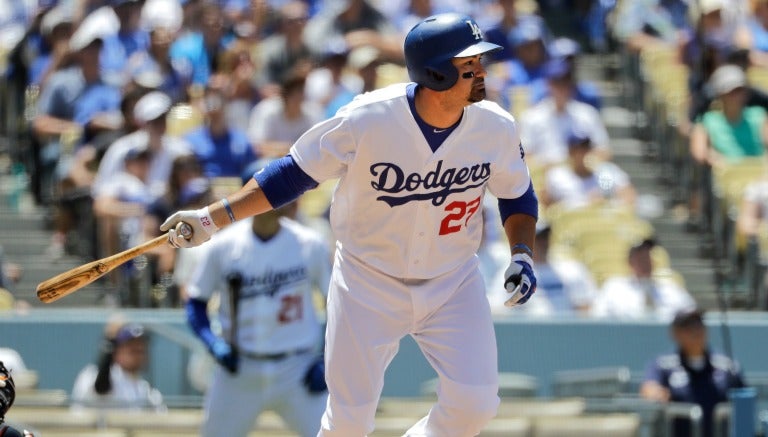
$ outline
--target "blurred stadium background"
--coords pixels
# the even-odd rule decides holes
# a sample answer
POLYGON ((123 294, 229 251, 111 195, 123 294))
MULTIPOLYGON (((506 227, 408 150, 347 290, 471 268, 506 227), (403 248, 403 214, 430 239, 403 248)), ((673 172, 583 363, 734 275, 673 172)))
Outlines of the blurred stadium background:
MULTIPOLYGON (((25 11, 0 20, 8 41, 0 41, 0 68, 6 77, 0 84, 0 260, 7 273, 0 292, 0 347, 18 351, 29 370, 16 374, 21 389, 7 420, 34 429, 42 436, 147 437, 194 435, 202 415, 200 382, 207 370, 192 366, 206 351, 187 327, 172 278, 157 274, 156 260, 144 256, 133 265, 135 276, 113 283, 103 280, 45 307, 34 297, 35 286, 43 280, 104 254, 88 187, 46 195, 39 153, 41 145, 32 128, 36 115, 36 100, 45 85, 30 83, 29 72, 37 54, 28 49, 43 31, 36 14, 45 2, 0 0, 0 10, 25 11), (166 411, 70 410, 68 397, 78 370, 95 359, 104 326, 115 312, 146 325, 151 333, 151 356, 146 378, 165 395, 166 411), (65 202, 77 216, 58 247, 56 207, 65 202)), ((636 204, 624 209, 606 201, 578 211, 541 211, 553 227, 553 251, 584 262, 599 288, 610 276, 627 273, 626 250, 639 239, 653 237, 659 244, 653 256, 657 274, 681 284, 706 313, 712 349, 729 352, 741 363, 748 384, 757 388, 756 433, 765 435, 763 413, 768 411, 768 350, 763 347, 768 305, 765 275, 768 244, 765 220, 756 235, 743 235, 737 224, 746 186, 767 176, 764 157, 747 158, 714 168, 696 163, 689 150, 691 96, 701 92, 701 63, 687 60, 676 43, 632 47, 630 38, 616 31, 615 17, 630 1, 515 1, 518 12, 541 16, 552 34, 547 38, 570 37, 582 46, 576 57, 576 78, 596 84, 601 102, 599 113, 610 137, 611 161, 627 173, 637 194, 636 204), (698 207, 688 209, 692 198, 698 207)), ((630 320, 572 313, 541 316, 497 309, 496 318, 503 400, 500 412, 482 436, 667 436, 672 419, 683 417, 697 420, 701 413, 694 404, 655 404, 638 398, 638 387, 647 364, 658 354, 674 350, 668 335, 668 320, 650 313, 630 320)), ((406 338, 388 372, 374 436, 398 436, 428 410, 435 376, 413 342, 406 338)), ((186 97, 177 99, 167 118, 170 134, 182 135, 203 122, 200 83, 190 83, 186 97)), ((253 34, 235 25, 258 22, 249 2, 223 1, 226 34, 255 45, 276 30, 274 23, 253 34)), ((458 8, 477 15, 489 27, 500 18, 503 1, 456 1, 433 2, 431 9, 458 8)), ((323 186, 300 201, 302 217, 323 231, 330 186, 323 186)), ((529 84, 499 87, 495 97, 519 118, 532 106, 529 84)), ((402 64, 380 53, 377 84, 408 80, 402 64)), ((266 412, 252 436, 290 436, 276 416, 266 412)), ((410 5, 371 2, 395 23, 406 22, 410 5)), ((768 69, 756 62, 746 69, 751 86, 768 91, 768 69)), ((718 10, 725 16, 740 13, 750 20, 748 2, 724 1, 718 10)), ((529 163, 537 192, 545 183, 547 167, 532 156, 529 163)), ((62 157, 77 149, 81 139, 61 134, 62 157)), ((232 177, 211 177, 211 186, 223 193, 233 188, 232 177)), ((310 21, 337 6, 310 1, 310 21)), ((717 421, 726 431, 731 411, 727 402, 717 409, 717 421)), ((250 108, 269 94, 265 87, 254 90, 250 108)), ((696 13, 688 13, 688 27, 702 31, 696 13)), ((490 66, 488 85, 505 80, 490 66)), ((269 2, 272 19, 282 2, 269 2)), ((236 73, 219 64, 224 78, 236 73)), ((180 4, 202 4, 205 0, 187 0, 180 4)), ((76 6, 61 0, 67 9, 76 6)))

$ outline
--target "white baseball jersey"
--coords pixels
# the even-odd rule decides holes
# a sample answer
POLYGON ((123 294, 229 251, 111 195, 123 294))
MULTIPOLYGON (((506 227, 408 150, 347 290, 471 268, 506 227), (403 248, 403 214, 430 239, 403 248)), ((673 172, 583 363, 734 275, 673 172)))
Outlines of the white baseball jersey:
POLYGON ((189 297, 207 301, 217 292, 221 293, 220 318, 224 338, 230 339, 231 318, 228 276, 237 271, 242 277, 238 315, 237 346, 243 353, 262 354, 274 354, 315 347, 319 344, 321 331, 313 305, 312 292, 315 287, 326 294, 330 278, 330 256, 325 241, 313 231, 287 218, 280 218, 281 230, 265 243, 255 236, 252 230, 252 219, 239 221, 214 235, 201 259, 188 287, 189 297))
POLYGON ((529 188, 530 181, 518 133, 511 115, 492 102, 482 101, 465 107, 462 121, 434 153, 429 147, 410 110, 406 95, 406 84, 396 84, 358 97, 330 119, 314 126, 294 144, 290 152, 299 166, 317 182, 339 177, 331 209, 332 229, 343 250, 391 277, 419 279, 435 278, 467 262, 477 251, 482 235, 481 203, 486 187, 498 198, 518 198, 529 188))

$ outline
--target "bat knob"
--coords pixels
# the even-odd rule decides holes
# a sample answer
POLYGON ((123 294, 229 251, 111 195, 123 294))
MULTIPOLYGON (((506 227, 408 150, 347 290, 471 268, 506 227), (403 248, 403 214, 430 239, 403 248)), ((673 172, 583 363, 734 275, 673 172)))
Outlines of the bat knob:
POLYGON ((183 237, 188 240, 192 237, 193 232, 192 227, 188 224, 184 222, 180 222, 178 226, 177 227, 177 233, 179 234, 183 237))

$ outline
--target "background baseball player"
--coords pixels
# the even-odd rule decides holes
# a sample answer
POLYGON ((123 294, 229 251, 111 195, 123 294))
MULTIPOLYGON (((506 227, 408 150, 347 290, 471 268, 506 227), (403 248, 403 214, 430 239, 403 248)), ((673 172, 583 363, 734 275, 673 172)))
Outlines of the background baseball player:
MULTIPOLYGON (((295 203, 237 223, 219 234, 204 251, 187 287, 189 299, 186 306, 189 323, 220 365, 215 369, 212 383, 206 393, 204 422, 201 436, 218 436, 245 437, 252 428, 256 418, 264 409, 272 409, 282 417, 288 426, 304 437, 315 436, 327 399, 322 360, 318 355, 322 331, 313 307, 313 290, 320 290, 325 296, 330 278, 330 257, 325 240, 317 233, 284 216, 295 207, 295 203), (220 297, 219 319, 224 335, 216 336, 212 332, 206 310, 207 302, 217 291, 220 297)), ((244 181, 250 180, 255 169, 251 169, 244 181)))
POLYGON ((15 385, 12 377, 9 371, 5 366, 1 360, 0 362, 0 436, 5 437, 34 437, 33 434, 26 430, 21 431, 4 423, 5 415, 13 404, 15 399, 15 385))
POLYGON ((292 146, 289 155, 270 164, 240 191, 202 209, 176 212, 161 227, 176 247, 201 245, 219 228, 240 218, 258 214, 287 203, 325 179, 339 178, 331 206, 331 222, 337 244, 327 306, 326 367, 329 401, 321 423, 320 436, 360 437, 371 433, 386 368, 397 352, 400 338, 411 334, 438 375, 437 404, 405 435, 451 437, 476 435, 495 414, 499 404, 496 338, 476 254, 482 233, 481 201, 486 189, 499 198, 499 209, 512 256, 504 285, 513 293, 507 305, 523 303, 536 291, 531 257, 538 207, 514 119, 498 105, 485 101, 483 54, 500 47, 484 41, 477 23, 468 16, 450 13, 426 18, 407 34, 404 47, 408 72, 414 83, 398 84, 359 96, 330 119, 314 126, 292 146), (175 231, 180 222, 188 223, 194 232, 187 240, 175 231))

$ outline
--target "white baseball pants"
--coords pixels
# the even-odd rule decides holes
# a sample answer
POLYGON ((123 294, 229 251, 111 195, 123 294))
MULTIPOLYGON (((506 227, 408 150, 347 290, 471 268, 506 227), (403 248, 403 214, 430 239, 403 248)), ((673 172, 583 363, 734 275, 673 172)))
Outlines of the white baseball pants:
POLYGON ((201 437, 245 437, 252 430, 257 416, 264 410, 273 410, 283 419, 287 426, 303 437, 310 437, 316 434, 318 423, 326 405, 327 394, 310 394, 303 385, 304 374, 316 357, 312 352, 288 357, 278 361, 256 360, 241 356, 240 365, 237 375, 232 375, 220 366, 216 366, 211 385, 206 393, 204 418, 201 431, 201 437))
POLYGON ((375 413, 383 386, 385 370, 397 352, 400 339, 406 335, 411 334, 438 375, 438 400, 427 415, 405 433, 411 437, 474 437, 495 416, 499 404, 497 354, 495 334, 490 310, 476 256, 454 271, 432 280, 404 280, 390 277, 368 266, 341 250, 337 250, 328 301, 328 321, 326 333, 326 377, 329 389, 328 405, 323 416, 318 437, 364 437, 374 430, 375 413))

